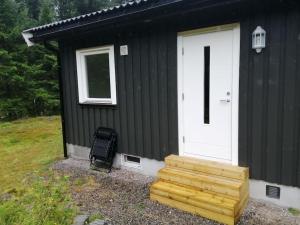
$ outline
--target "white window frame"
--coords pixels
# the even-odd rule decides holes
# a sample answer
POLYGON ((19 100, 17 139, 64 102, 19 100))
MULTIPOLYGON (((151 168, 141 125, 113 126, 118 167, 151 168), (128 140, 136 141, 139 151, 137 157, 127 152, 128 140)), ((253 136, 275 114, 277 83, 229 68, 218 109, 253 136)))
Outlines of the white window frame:
POLYGON ((115 105, 117 104, 116 93, 115 65, 114 50, 114 45, 107 45, 109 46, 104 46, 82 49, 76 50, 76 54, 77 70, 78 85, 79 103, 82 104, 98 104, 115 105), (110 82, 110 86, 111 98, 88 98, 88 81, 86 65, 85 56, 99 54, 103 54, 108 52, 109 56, 109 60, 110 82))

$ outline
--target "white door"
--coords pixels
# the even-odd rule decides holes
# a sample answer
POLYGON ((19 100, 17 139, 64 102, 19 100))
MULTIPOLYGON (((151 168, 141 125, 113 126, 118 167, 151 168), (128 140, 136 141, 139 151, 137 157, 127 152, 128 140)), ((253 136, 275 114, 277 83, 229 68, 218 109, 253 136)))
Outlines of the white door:
POLYGON ((181 154, 219 161, 232 162, 233 132, 233 120, 238 119, 233 117, 233 102, 237 98, 232 95, 236 95, 233 82, 239 79, 234 79, 235 67, 235 54, 239 54, 235 47, 235 34, 234 29, 230 29, 222 31, 198 34, 189 34, 180 38, 182 50, 182 55, 179 62, 181 71, 181 75, 179 81, 181 86, 179 95, 180 107, 180 133, 182 134, 181 154))

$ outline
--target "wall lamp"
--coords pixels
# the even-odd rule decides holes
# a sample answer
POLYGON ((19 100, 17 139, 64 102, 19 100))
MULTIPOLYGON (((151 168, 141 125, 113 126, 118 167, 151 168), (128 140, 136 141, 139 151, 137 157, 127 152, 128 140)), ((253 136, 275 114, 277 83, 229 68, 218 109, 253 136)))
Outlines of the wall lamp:
POLYGON ((261 52, 264 47, 265 49, 266 43, 266 32, 261 26, 257 26, 255 30, 253 31, 252 36, 252 49, 255 49, 257 53, 259 53, 261 52))

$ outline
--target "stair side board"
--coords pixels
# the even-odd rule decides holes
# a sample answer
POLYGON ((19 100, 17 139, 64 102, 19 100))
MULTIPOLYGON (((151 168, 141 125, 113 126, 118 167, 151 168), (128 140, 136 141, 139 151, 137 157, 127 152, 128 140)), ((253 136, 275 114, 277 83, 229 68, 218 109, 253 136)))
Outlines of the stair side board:
POLYGON ((176 176, 169 176, 171 175, 163 172, 159 172, 158 175, 159 178, 168 182, 189 187, 193 188, 193 189, 202 191, 206 191, 217 194, 220 194, 229 198, 237 200, 240 200, 241 196, 240 189, 233 189, 207 182, 199 181, 196 179, 192 179, 184 177, 176 176))
POLYGON ((212 161, 197 159, 190 157, 184 156, 170 155, 165 158, 165 162, 167 166, 183 168, 195 171, 198 171, 206 173, 225 177, 242 180, 250 178, 249 177, 249 169, 245 167, 243 167, 233 166, 229 164, 216 162, 212 161))
POLYGON ((242 199, 238 204, 235 212, 235 216, 239 218, 243 212, 243 211, 247 205, 249 198, 249 193, 247 193, 242 199))
POLYGON ((170 199, 151 193, 150 195, 150 199, 161 203, 169 206, 175 208, 197 215, 222 223, 230 225, 234 225, 236 221, 235 217, 224 215, 218 213, 212 212, 208 210, 200 208, 190 205, 180 202, 170 199))

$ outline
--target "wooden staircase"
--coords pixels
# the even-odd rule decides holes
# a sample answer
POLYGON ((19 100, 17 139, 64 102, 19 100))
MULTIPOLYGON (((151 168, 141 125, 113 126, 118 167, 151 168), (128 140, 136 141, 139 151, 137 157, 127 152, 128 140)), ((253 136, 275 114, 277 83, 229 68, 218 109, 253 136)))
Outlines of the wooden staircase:
POLYGON ((166 167, 162 169, 158 172, 158 180, 151 185, 150 192, 150 199, 155 200, 163 204, 211 219, 223 223, 231 225, 236 224, 244 209, 246 207, 249 195, 249 183, 248 179, 249 175, 248 168, 233 166, 227 164, 181 156, 171 155, 165 158, 166 167))

